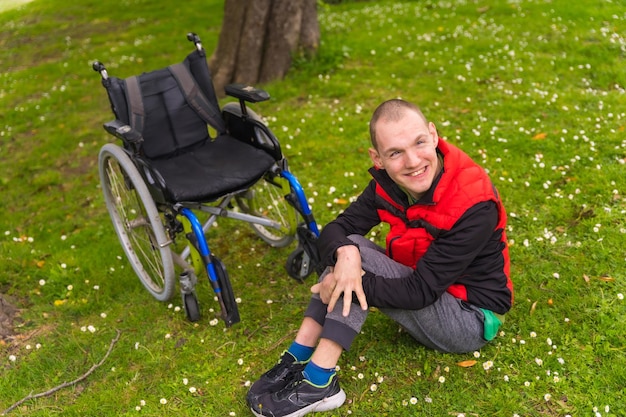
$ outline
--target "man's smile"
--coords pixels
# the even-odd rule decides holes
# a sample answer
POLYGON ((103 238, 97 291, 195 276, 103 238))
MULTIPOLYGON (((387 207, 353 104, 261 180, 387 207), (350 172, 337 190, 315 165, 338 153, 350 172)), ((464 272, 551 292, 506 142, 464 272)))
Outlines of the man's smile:
POLYGON ((426 172, 427 167, 424 167, 416 171, 411 172, 405 175, 412 177, 415 177, 420 175, 426 172))

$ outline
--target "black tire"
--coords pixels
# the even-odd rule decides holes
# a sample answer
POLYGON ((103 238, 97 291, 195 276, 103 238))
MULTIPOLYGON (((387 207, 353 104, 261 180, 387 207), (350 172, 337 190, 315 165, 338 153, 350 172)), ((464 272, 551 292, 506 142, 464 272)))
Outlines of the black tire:
POLYGON ((183 294, 183 301, 186 314, 189 321, 194 322, 198 321, 200 318, 200 314, 199 305, 196 294, 192 291, 191 293, 183 294))
POLYGON ((312 273, 314 269, 313 264, 305 250, 299 246, 288 256, 285 266, 289 276, 297 281, 302 282, 312 273))

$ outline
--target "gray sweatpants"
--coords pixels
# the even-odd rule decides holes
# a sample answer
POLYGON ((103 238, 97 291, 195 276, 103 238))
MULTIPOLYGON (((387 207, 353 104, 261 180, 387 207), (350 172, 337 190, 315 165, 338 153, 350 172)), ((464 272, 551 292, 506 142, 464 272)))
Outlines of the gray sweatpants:
MULTIPOLYGON (((478 350, 488 342, 483 337, 484 325, 483 327, 484 315, 480 309, 452 296, 445 292, 435 303, 419 310, 407 310, 384 308, 379 310, 399 324, 418 342, 429 348, 444 352, 463 353, 478 350)), ((322 302, 318 294, 314 294, 305 313, 323 326, 321 337, 333 340, 347 350, 365 322, 368 312, 362 310, 359 304, 353 303, 347 318, 342 315, 342 300, 338 301, 337 306, 332 312, 327 313, 327 305, 322 302)), ((384 249, 358 234, 348 237, 359 246, 362 260, 362 268, 366 271, 389 278, 399 278, 413 274, 412 269, 387 257, 384 249)), ((321 275, 320 280, 326 275, 326 271, 321 275)))

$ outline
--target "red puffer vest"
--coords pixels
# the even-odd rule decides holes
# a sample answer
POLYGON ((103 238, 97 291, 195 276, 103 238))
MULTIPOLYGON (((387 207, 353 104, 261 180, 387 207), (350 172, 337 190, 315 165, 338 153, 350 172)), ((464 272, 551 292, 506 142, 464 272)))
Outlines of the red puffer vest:
MULTIPOLYGON (((440 139, 438 148, 444 158, 444 171, 432 195, 432 201, 426 202, 421 201, 407 208, 392 199, 378 183, 375 191, 385 203, 378 210, 379 218, 390 225, 390 231, 387 236, 386 243, 387 255, 396 261, 415 269, 419 260, 424 254, 433 240, 441 233, 449 230, 469 208, 480 202, 493 201, 498 205, 499 219, 496 229, 502 229, 502 240, 506 241, 505 227, 506 223, 506 213, 495 188, 484 170, 467 155, 455 146, 440 139)), ((465 286, 455 283, 446 290, 456 297, 467 301, 465 286)), ((509 281, 509 265, 506 261, 504 273, 509 281)), ((508 260, 508 245, 504 245, 504 257, 508 260)))

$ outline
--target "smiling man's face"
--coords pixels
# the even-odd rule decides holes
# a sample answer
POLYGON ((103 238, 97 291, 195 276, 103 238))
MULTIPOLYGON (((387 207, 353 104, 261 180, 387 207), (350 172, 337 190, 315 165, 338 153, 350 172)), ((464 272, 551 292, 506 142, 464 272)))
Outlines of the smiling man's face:
POLYGON ((420 115, 409 109, 405 109, 402 117, 397 120, 379 119, 376 125, 376 149, 372 148, 369 151, 370 157, 377 168, 385 169, 392 180, 411 194, 414 198, 419 199, 431 186, 440 168, 436 148, 439 140, 436 128, 433 123, 426 123, 420 115))

